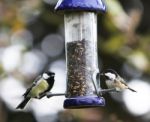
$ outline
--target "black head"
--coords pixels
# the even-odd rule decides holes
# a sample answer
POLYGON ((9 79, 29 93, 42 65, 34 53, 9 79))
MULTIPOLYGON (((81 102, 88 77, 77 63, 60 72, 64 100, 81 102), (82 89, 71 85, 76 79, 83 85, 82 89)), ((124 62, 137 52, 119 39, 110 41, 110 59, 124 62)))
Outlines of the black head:
POLYGON ((48 79, 49 79, 55 76, 55 73, 50 71, 47 71, 43 73, 42 77, 47 80, 48 79))
POLYGON ((118 75, 118 74, 115 70, 111 69, 107 69, 103 71, 100 75, 106 79, 109 80, 114 80, 118 75))

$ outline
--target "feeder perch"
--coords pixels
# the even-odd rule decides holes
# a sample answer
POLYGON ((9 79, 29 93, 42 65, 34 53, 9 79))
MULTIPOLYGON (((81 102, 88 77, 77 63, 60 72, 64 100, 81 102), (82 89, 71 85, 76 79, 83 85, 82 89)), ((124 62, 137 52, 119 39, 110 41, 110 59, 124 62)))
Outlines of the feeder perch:
POLYGON ((99 85, 96 80, 99 73, 98 65, 97 50, 97 11, 105 11, 105 6, 101 0, 59 0, 55 8, 56 11, 61 10, 65 11, 64 12, 65 34, 65 40, 67 69, 67 85, 66 98, 67 98, 64 102, 64 108, 70 109, 71 108, 85 108, 103 106, 105 105, 105 101, 103 97, 98 97, 98 93, 99 85))

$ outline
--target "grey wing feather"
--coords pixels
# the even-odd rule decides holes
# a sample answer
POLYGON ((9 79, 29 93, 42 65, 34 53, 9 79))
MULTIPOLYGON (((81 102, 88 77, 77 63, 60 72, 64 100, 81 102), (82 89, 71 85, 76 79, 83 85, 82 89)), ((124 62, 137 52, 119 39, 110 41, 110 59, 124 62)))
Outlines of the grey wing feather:
POLYGON ((34 81, 33 83, 26 91, 23 95, 25 97, 28 95, 32 88, 36 85, 37 82, 41 77, 42 76, 38 76, 34 81))
POLYGON ((121 84, 122 83, 126 86, 128 86, 124 79, 120 77, 119 76, 120 80, 121 84))
POLYGON ((126 86, 128 86, 126 82, 124 80, 120 82, 122 83, 126 86))

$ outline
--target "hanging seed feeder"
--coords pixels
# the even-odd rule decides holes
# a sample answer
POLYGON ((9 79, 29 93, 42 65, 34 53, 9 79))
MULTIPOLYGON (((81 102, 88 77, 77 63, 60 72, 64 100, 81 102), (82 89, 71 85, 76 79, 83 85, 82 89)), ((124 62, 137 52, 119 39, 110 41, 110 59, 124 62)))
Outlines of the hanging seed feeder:
POLYGON ((56 12, 57 11, 63 10, 64 14, 65 34, 65 44, 67 71, 67 82, 66 99, 64 102, 64 108, 85 108, 103 106, 105 105, 105 101, 103 97, 99 97, 98 94, 99 85, 96 80, 97 73, 98 75, 99 73, 98 65, 97 50, 97 12, 100 11, 105 11, 105 6, 101 0, 59 0, 55 8, 56 12))

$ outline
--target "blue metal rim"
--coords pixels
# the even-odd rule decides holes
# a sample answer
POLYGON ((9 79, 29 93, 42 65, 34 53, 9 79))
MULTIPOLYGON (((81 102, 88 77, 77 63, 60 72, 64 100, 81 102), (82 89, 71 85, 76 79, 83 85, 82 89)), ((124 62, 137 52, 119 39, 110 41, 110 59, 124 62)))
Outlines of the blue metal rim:
POLYGON ((59 0, 56 6, 55 7, 56 12, 58 10, 75 10, 73 11, 77 10, 92 11, 101 11, 105 12, 106 10, 106 8, 104 2, 101 0, 59 0))
POLYGON ((64 108, 69 109, 74 109, 83 108, 87 108, 96 107, 105 106, 105 99, 103 97, 91 96, 84 96, 80 97, 82 96, 78 97, 68 98, 64 101, 64 108))

